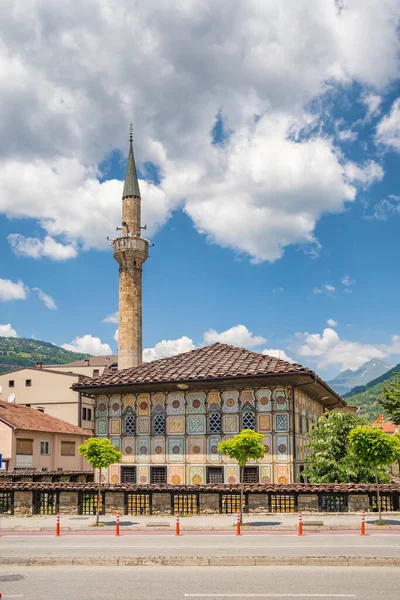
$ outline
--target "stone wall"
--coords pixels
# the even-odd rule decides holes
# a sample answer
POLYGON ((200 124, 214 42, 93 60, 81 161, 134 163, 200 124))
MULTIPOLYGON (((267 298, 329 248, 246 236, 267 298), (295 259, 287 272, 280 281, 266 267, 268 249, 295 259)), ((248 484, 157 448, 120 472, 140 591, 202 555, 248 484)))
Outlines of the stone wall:
POLYGON ((152 514, 170 514, 172 509, 171 502, 171 493, 152 493, 152 514))
POLYGON ((59 497, 59 507, 60 513, 65 514, 77 514, 78 500, 78 493, 73 491, 66 492, 60 492, 59 497))
POLYGON ((14 491, 14 514, 19 515, 27 515, 32 514, 33 500, 33 496, 32 492, 28 491, 14 491))
POLYGON ((220 497, 219 493, 199 493, 199 510, 200 514, 211 514, 218 513, 220 508, 220 497))

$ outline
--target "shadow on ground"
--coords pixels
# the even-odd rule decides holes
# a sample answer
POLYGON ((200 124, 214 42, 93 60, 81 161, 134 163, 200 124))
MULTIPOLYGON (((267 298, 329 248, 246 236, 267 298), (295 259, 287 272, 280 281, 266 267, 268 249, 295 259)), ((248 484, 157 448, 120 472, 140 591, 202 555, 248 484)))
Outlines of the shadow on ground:
MULTIPOLYGON (((400 520, 388 519, 385 518, 383 514, 383 520, 384 524, 389 525, 400 525, 400 520)), ((379 519, 375 519, 377 520, 369 520, 368 519, 367 524, 372 524, 376 525, 379 524, 379 519)))
POLYGON ((258 522, 253 522, 243 523, 243 525, 248 526, 258 526, 256 527, 263 526, 277 526, 282 524, 282 522, 264 521, 256 521, 258 522))
MULTIPOLYGON (((120 526, 126 526, 137 525, 140 523, 129 521, 120 521, 120 526)), ((111 520, 113 521, 101 521, 101 524, 107 526, 115 526, 116 524, 116 520, 111 520)))

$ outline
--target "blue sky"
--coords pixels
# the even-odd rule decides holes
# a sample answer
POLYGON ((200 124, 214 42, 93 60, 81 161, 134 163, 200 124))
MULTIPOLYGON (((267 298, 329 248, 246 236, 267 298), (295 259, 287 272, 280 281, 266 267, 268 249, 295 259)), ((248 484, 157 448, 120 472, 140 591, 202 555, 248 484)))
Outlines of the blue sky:
POLYGON ((7 50, 0 50, 0 62, 9 74, 0 104, 0 334, 33 337, 94 354, 116 350, 116 323, 103 321, 118 309, 118 269, 105 236, 113 237, 120 220, 121 198, 130 122, 134 123, 136 160, 140 173, 143 214, 153 246, 143 270, 143 320, 145 360, 161 357, 218 340, 290 358, 316 369, 327 380, 346 367, 354 368, 377 356, 393 364, 400 362, 400 325, 398 320, 400 189, 399 183, 400 111, 398 0, 333 2, 308 0, 309 12, 275 3, 233 2, 223 15, 214 2, 178 4, 169 11, 156 0, 139 14, 129 2, 124 8, 93 0, 89 11, 76 16, 72 1, 57 9, 48 1, 34 2, 27 17, 30 27, 23 27, 22 3, 18 0, 4 23, 7 50), (106 53, 103 41, 107 39, 113 52, 106 53))

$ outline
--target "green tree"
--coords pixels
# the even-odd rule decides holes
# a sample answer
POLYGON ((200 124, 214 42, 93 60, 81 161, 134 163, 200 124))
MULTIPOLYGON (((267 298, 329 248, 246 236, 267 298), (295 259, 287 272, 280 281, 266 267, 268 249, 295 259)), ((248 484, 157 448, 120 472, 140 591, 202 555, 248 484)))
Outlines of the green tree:
POLYGON ((248 460, 252 459, 256 460, 262 458, 265 452, 265 448, 262 443, 264 436, 261 434, 249 429, 244 429, 231 440, 220 442, 218 445, 218 450, 223 454, 228 456, 233 459, 237 460, 240 468, 240 481, 241 485, 240 492, 240 521, 242 524, 242 510, 244 487, 244 480, 243 476, 244 472, 244 468, 248 460))
POLYGON ((400 425, 400 373, 396 373, 396 380, 390 383, 383 389, 381 397, 379 401, 384 411, 389 417, 391 421, 397 425, 400 425))
POLYGON ((116 447, 112 445, 109 439, 105 438, 89 438, 85 444, 79 446, 78 450, 85 458, 94 469, 99 469, 99 474, 98 497, 97 506, 96 525, 99 525, 101 490, 101 470, 108 467, 112 464, 118 463, 122 458, 122 454, 116 447))
MULTIPOLYGON (((329 412, 322 415, 308 436, 308 442, 306 447, 310 451, 306 458, 306 466, 302 474, 312 483, 374 483, 375 473, 371 467, 359 463, 349 451, 349 441, 348 436, 351 430, 367 424, 365 419, 349 413, 329 412)), ((390 481, 384 470, 378 469, 379 480, 386 482, 390 481)))
POLYGON ((379 468, 387 468, 400 458, 400 445, 399 440, 395 437, 387 434, 380 429, 363 426, 352 430, 349 434, 350 448, 350 452, 359 463, 368 466, 374 470, 375 476, 379 517, 379 522, 382 523, 380 496, 379 488, 378 471, 379 468))

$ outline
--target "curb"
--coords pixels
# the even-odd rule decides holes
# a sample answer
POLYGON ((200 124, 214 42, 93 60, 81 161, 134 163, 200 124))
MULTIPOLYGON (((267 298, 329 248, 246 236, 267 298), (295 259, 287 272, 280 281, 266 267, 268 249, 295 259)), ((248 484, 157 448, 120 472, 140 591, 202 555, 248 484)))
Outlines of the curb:
POLYGON ((0 567, 59 566, 150 566, 251 566, 313 566, 386 567, 400 567, 400 558, 386 557, 347 557, 343 556, 285 557, 262 556, 258 557, 160 557, 124 557, 104 558, 98 557, 88 558, 84 557, 80 558, 65 557, 55 558, 48 557, 38 558, 25 558, 21 557, 11 558, 0 558, 0 567))

